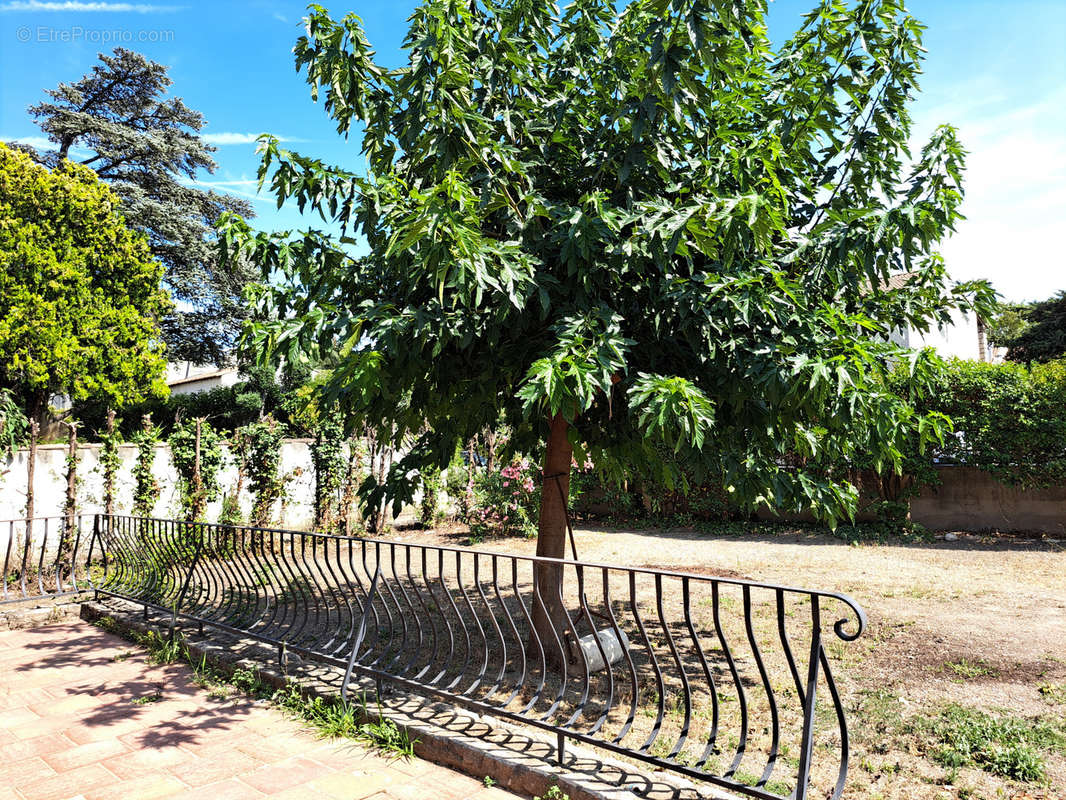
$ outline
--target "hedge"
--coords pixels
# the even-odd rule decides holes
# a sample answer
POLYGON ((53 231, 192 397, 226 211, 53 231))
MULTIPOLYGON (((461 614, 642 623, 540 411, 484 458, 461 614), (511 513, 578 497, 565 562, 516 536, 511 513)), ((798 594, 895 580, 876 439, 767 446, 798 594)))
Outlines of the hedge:
POLYGON ((943 463, 965 464, 985 470, 1004 483, 1024 487, 1042 487, 1066 482, 1066 358, 1029 366, 1014 363, 990 364, 957 360, 951 360, 920 406, 922 410, 940 411, 953 419, 954 433, 932 454, 943 463))

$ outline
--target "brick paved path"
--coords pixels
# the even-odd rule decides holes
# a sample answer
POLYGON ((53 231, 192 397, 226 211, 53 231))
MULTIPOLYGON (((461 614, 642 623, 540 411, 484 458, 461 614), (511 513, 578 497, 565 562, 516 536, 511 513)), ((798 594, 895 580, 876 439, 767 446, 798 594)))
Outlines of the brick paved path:
POLYGON ((192 672, 183 665, 148 666, 141 649, 81 621, 0 633, 0 795, 25 800, 132 800, 167 797, 225 800, 232 798, 312 798, 316 800, 504 800, 515 795, 423 760, 388 760, 348 741, 324 742, 274 709, 247 699, 214 699, 191 682, 192 672))

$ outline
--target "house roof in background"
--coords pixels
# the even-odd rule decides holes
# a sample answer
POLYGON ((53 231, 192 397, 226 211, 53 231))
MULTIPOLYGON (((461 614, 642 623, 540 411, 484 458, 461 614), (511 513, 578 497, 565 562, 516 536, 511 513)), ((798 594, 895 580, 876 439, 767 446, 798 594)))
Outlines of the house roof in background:
POLYGON ((236 373, 237 369, 233 366, 228 368, 222 368, 207 372, 205 372, 182 378, 168 381, 168 386, 173 386, 197 382, 230 374, 236 373))

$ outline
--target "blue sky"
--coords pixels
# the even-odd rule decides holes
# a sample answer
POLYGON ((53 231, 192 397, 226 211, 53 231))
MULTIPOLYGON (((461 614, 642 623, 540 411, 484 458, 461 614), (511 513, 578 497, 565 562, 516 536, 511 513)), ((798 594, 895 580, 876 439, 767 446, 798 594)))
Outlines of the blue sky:
MULTIPOLYGON (((916 140, 922 140, 937 123, 956 124, 970 155, 964 211, 968 218, 942 250, 956 279, 987 278, 1009 300, 1040 299, 1066 287, 1066 258, 1061 240, 1066 224, 1066 7, 1064 0, 976 2, 966 0, 912 0, 911 11, 928 26, 925 39, 928 54, 920 99, 915 104, 916 140)), ((290 140, 292 148, 356 170, 362 166, 357 143, 340 139, 324 113, 310 101, 304 82, 294 71, 290 50, 300 32, 305 3, 264 0, 198 2, 147 0, 140 2, 49 2, 0 0, 0 138, 32 141, 41 134, 26 113, 26 107, 42 99, 44 89, 79 78, 96 62, 96 54, 122 44, 170 66, 173 93, 206 116, 205 136, 217 146, 218 171, 201 179, 215 188, 253 198, 261 228, 301 227, 296 209, 276 210, 270 197, 255 198, 255 135, 267 131, 290 140)), ((364 0, 335 3, 321 1, 337 15, 353 10, 361 16, 380 62, 393 67, 403 62, 400 46, 413 1, 364 0)), ((786 37, 813 0, 779 0, 771 5, 771 29, 776 37, 786 37)))

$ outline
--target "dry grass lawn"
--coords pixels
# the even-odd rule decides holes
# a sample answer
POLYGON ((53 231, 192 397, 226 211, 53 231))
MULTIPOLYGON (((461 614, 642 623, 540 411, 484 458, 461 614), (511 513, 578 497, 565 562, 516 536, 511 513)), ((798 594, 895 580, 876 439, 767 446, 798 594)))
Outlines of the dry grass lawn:
MULTIPOLYGON (((848 544, 831 536, 799 531, 721 537, 687 529, 662 531, 583 528, 575 532, 581 560, 690 570, 703 567, 752 579, 849 593, 866 609, 871 626, 859 642, 833 649, 840 665, 837 672, 855 741, 846 798, 1066 798, 1066 546, 1053 540, 966 536, 921 544, 848 544)), ((466 543, 464 532, 398 531, 393 539, 454 544, 466 543)), ((530 554, 533 541, 511 538, 481 543, 481 549, 530 554)))

